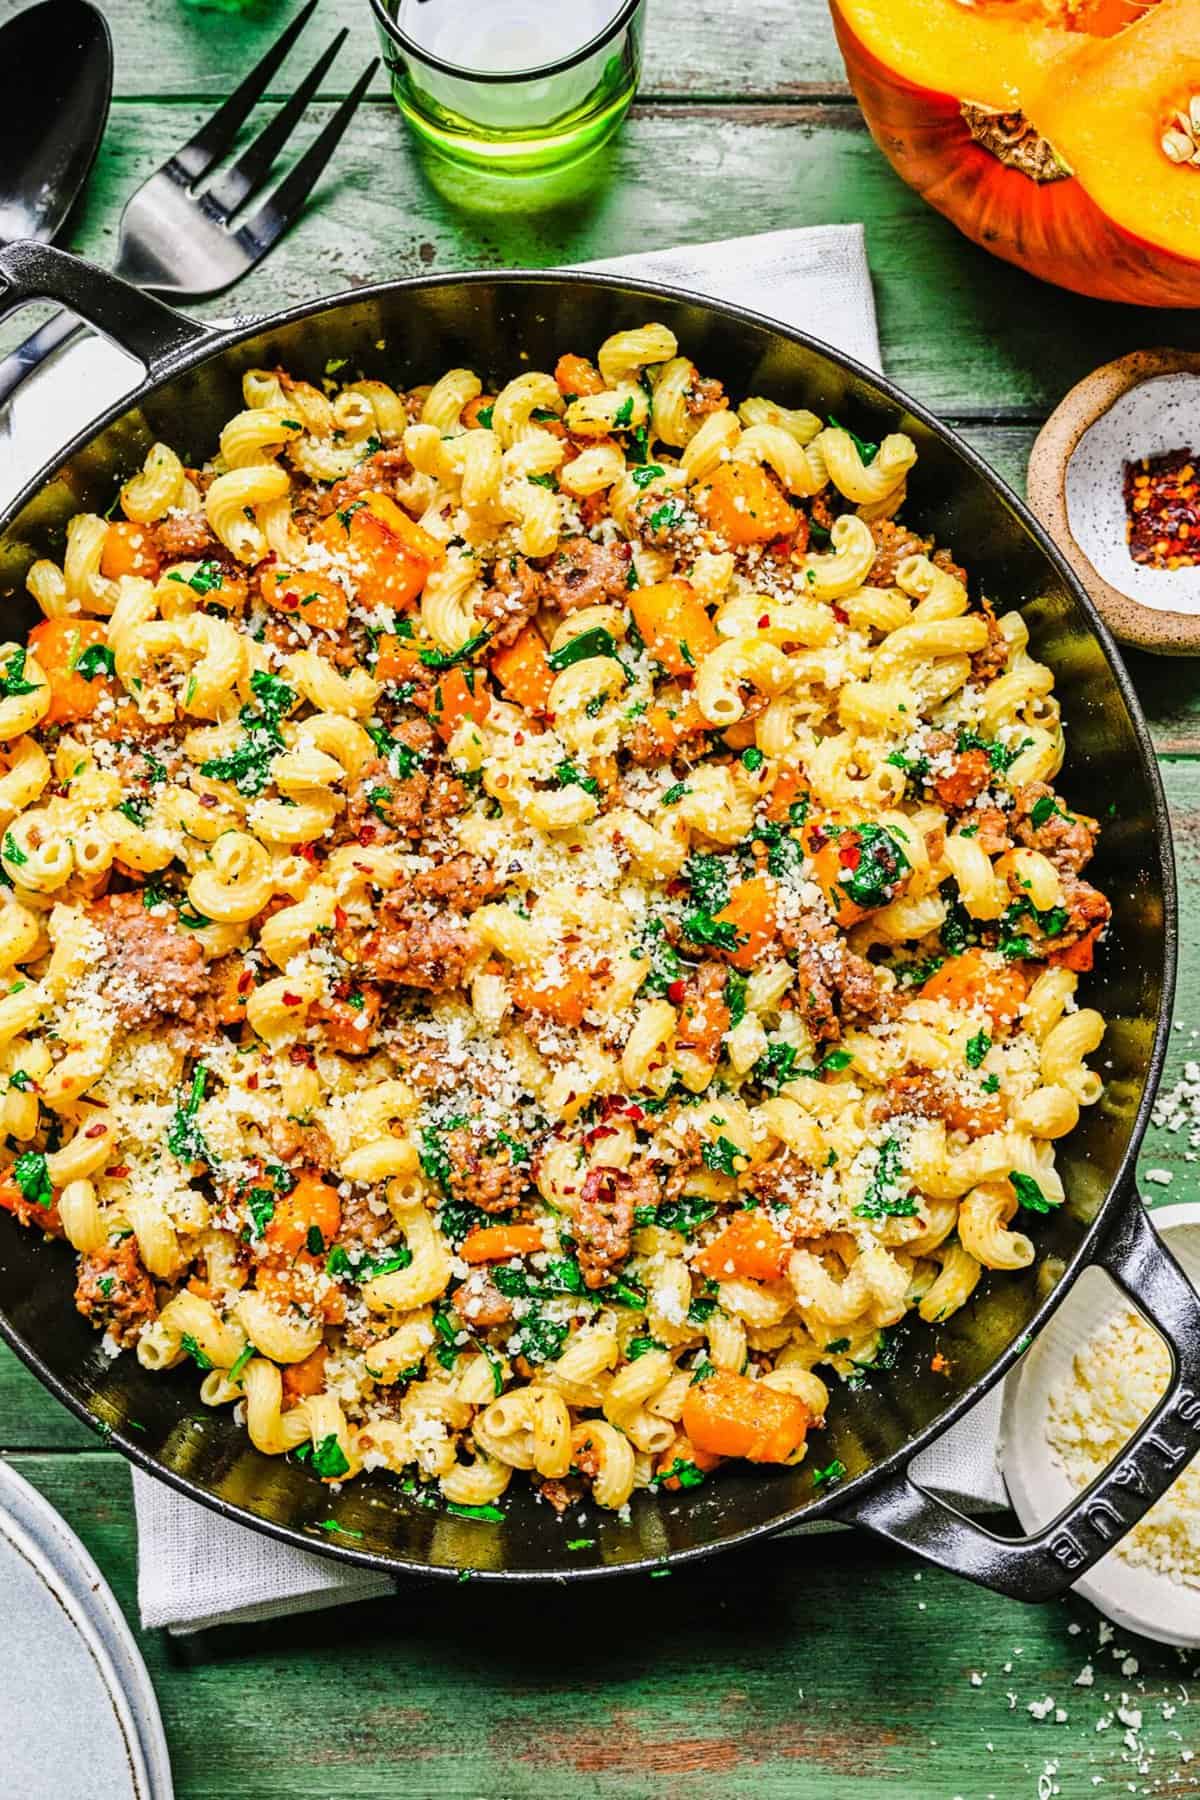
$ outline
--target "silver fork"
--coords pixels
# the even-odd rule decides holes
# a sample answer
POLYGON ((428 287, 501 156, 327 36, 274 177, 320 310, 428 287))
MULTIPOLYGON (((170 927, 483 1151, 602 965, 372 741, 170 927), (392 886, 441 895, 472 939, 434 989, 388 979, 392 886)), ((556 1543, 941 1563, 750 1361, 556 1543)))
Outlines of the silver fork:
MULTIPOLYGON (((128 200, 121 218, 115 273, 158 295, 197 300, 221 292, 240 279, 262 259, 298 217, 341 138, 378 65, 372 60, 313 142, 251 216, 237 222, 247 203, 263 193, 273 166, 349 34, 342 28, 293 94, 219 179, 201 191, 205 178, 232 149, 240 129, 315 10, 318 0, 310 0, 235 90, 189 140, 169 157, 128 200)), ((70 314, 60 311, 0 362, 0 405, 49 352, 85 328, 70 314)))

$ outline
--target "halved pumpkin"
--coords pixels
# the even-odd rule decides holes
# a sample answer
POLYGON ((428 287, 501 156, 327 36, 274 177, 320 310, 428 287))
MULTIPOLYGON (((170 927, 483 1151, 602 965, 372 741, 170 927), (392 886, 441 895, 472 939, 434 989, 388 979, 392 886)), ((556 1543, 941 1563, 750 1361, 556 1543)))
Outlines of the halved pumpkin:
POLYGON ((1153 306, 1200 306, 1200 0, 831 0, 834 22, 850 80, 874 138, 903 179, 977 243, 1045 280, 1097 298, 1153 306))

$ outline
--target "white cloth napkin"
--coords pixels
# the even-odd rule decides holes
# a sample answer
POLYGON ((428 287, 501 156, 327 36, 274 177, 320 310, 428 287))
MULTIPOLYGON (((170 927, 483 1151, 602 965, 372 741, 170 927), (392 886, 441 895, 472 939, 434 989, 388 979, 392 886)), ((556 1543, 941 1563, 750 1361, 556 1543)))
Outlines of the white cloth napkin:
MULTIPOLYGON (((139 1603, 143 1625, 183 1634, 221 1623, 246 1622, 373 1597, 393 1590, 389 1579, 292 1548, 227 1521, 134 1469, 133 1482, 139 1534, 139 1603)), ((872 368, 880 368, 879 342, 862 226, 852 225, 789 230, 606 260, 585 267, 649 277, 753 309, 815 334, 872 368)), ((138 382, 138 365, 97 337, 78 343, 18 390, 0 438, 0 493, 10 494, 54 453, 63 438, 138 382)), ((921 1481, 976 1512, 1006 1504, 995 1456, 1001 1397, 996 1389, 917 1462, 921 1481)))

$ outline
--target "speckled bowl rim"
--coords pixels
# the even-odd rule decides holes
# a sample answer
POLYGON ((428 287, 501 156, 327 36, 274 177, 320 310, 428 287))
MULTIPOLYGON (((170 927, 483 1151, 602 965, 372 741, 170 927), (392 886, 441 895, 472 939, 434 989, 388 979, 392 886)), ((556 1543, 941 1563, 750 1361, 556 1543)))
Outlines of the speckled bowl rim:
MULTIPOLYGON (((1122 1628, 1161 1643, 1181 1648, 1200 1648, 1200 1628, 1193 1632, 1172 1631, 1165 1622, 1170 1618, 1169 1598, 1179 1591, 1170 1578, 1144 1566, 1118 1561, 1119 1545, 1072 1586, 1072 1591, 1091 1603, 1105 1617, 1122 1628), (1133 1604, 1132 1596, 1140 1589, 1146 1594, 1145 1611, 1133 1604)), ((1032 1416, 1029 1391, 1034 1384, 1026 1378, 1045 1353, 1048 1339, 1043 1333, 1011 1371, 1004 1382, 997 1457, 1011 1503, 1026 1533, 1038 1530, 1052 1517, 1058 1502, 1031 1492, 1023 1477, 1028 1466, 1015 1449, 1032 1433, 1041 1433, 1045 1419, 1032 1416)), ((1200 1227, 1200 1202, 1175 1202, 1147 1209, 1155 1230, 1168 1240, 1174 1231, 1200 1227)), ((1064 1301, 1059 1318, 1068 1316, 1073 1306, 1082 1305, 1086 1296, 1077 1285, 1064 1301)), ((1114 1284, 1112 1296, 1113 1310, 1136 1304, 1114 1284)))
POLYGON ((1200 614, 1150 608, 1116 588, 1099 573, 1072 534, 1067 513, 1066 482, 1067 468, 1083 436, 1121 397, 1148 380, 1171 374, 1200 374, 1200 352, 1161 348, 1135 351, 1099 367, 1072 388, 1047 420, 1031 451, 1027 475, 1027 502, 1074 570, 1118 641, 1161 655, 1190 655, 1200 653, 1200 614))

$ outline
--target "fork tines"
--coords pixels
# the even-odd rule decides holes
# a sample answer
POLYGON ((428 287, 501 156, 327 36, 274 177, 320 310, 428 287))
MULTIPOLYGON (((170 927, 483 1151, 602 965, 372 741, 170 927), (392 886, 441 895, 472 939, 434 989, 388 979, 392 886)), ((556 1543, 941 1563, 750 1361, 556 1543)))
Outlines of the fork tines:
MULTIPOLYGON (((190 192, 234 146, 238 132, 264 94, 316 8, 317 0, 309 0, 228 98, 164 164, 158 173, 190 192)), ((243 151, 227 172, 202 195, 192 200, 213 223, 226 226, 234 213, 263 190, 274 164, 318 90, 349 34, 345 28, 339 31, 288 100, 243 151)), ((379 65, 372 60, 314 141, 250 222, 234 230, 234 236, 256 257, 262 254, 293 221, 323 171, 379 65)))

